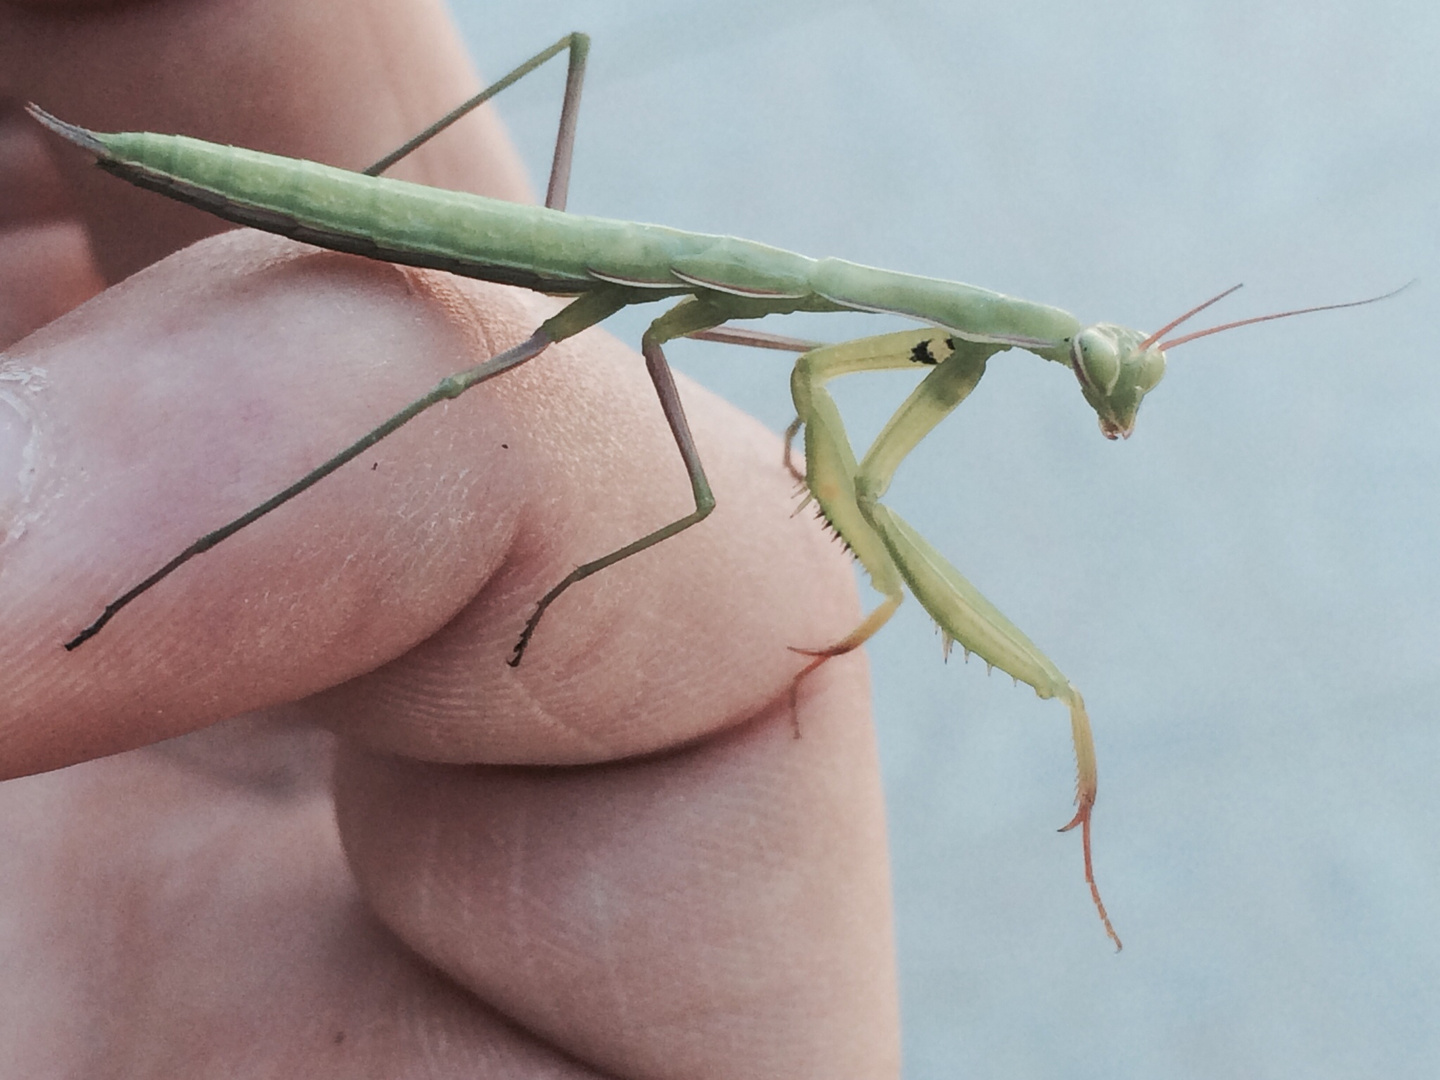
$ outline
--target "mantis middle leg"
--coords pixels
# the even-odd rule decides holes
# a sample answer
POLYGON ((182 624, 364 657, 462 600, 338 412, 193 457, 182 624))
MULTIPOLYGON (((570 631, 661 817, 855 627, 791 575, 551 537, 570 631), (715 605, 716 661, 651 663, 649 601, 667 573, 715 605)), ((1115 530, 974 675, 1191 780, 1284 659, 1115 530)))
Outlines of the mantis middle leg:
MULTIPOLYGON (((642 337, 642 354, 664 415, 687 472, 695 508, 683 516, 610 553, 575 568, 541 598, 524 627, 508 663, 513 667, 519 664, 545 611, 571 586, 604 569, 641 552, 701 522, 713 511, 716 502, 694 442, 662 344, 682 336, 697 336, 734 319, 754 318, 795 310, 795 303, 746 298, 715 292, 683 300, 653 322, 642 337)), ((714 339, 785 349, 793 348, 795 341, 742 331, 734 336, 727 334, 714 339)))

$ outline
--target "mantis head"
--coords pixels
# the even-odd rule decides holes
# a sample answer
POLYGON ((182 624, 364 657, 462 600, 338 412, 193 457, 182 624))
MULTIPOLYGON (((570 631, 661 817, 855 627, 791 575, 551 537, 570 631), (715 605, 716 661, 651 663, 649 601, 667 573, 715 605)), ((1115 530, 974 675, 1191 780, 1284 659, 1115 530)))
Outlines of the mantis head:
POLYGON ((1148 347, 1140 332, 1112 324, 1095 324, 1076 334, 1071 343, 1071 366, 1080 384, 1084 397, 1096 412, 1102 433, 1107 439, 1128 438, 1133 430, 1139 406, 1144 396, 1160 382, 1165 370, 1165 354, 1151 343, 1148 347))
POLYGON ((1133 430, 1141 399, 1163 378, 1166 360, 1165 350, 1207 336, 1241 326, 1303 314, 1363 305, 1386 299, 1408 287, 1408 283, 1400 289, 1369 299, 1280 312, 1231 322, 1162 342, 1158 340, 1183 322, 1242 287, 1237 284, 1188 311, 1148 336, 1127 328, 1111 324, 1098 324, 1085 328, 1071 340, 1070 363, 1086 399, 1097 414, 1102 433, 1107 439, 1128 438, 1133 430))

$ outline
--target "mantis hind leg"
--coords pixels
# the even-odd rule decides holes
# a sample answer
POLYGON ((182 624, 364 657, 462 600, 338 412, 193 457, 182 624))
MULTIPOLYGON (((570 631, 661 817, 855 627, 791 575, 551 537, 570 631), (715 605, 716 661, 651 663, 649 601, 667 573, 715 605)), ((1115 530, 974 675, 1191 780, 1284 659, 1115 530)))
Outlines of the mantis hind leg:
POLYGON ((542 352, 552 341, 542 328, 521 343, 463 372, 445 378, 428 393, 412 402, 338 453, 283 490, 239 517, 201 537, 148 577, 107 605, 99 617, 63 645, 67 651, 72 651, 97 634, 121 610, 190 560, 210 550, 226 539, 288 502, 435 404, 456 397, 469 388, 527 361, 542 352))
POLYGON ((589 45, 589 36, 575 31, 534 56, 459 106, 395 150, 363 170, 363 174, 377 176, 451 125, 561 52, 569 50, 569 65, 545 206, 562 211, 566 204, 580 100, 589 45))
POLYGON ((70 652, 97 634, 119 611, 191 560, 293 499, 432 406, 454 398, 477 385, 531 360, 554 342, 574 334, 614 313, 626 302, 622 290, 609 292, 597 291, 583 295, 545 323, 526 340, 470 368, 442 379, 437 385, 286 488, 244 514, 198 539, 151 575, 107 605, 100 616, 63 646, 70 652))

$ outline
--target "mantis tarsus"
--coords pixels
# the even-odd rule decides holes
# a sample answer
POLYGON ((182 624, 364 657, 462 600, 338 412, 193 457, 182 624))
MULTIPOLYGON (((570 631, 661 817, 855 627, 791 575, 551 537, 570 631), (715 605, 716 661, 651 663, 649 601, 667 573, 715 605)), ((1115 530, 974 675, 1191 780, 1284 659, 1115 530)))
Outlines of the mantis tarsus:
POLYGON ((801 352, 791 380, 797 418, 787 433, 787 448, 803 427, 808 496, 862 564, 885 599, 850 634, 810 655, 797 680, 826 660, 862 645, 891 617, 908 587, 951 642, 1069 707, 1077 766, 1077 812, 1064 829, 1082 827, 1085 878, 1107 934, 1120 946, 1095 884, 1089 827, 1097 786, 1093 741, 1082 697, 1054 664, 881 499, 902 459, 977 386, 992 355, 1014 347, 1070 368, 1107 439, 1129 437, 1142 399, 1162 379, 1166 348, 1234 326, 1370 301, 1336 304, 1251 318, 1161 342, 1177 325, 1229 293, 1223 293, 1150 334, 1102 323, 1085 327, 1065 311, 958 283, 895 273, 834 259, 815 260, 749 241, 563 213, 588 39, 571 33, 361 173, 176 136, 93 133, 30 107, 39 122, 92 154, 104 170, 228 219, 324 247, 576 298, 520 344, 450 377, 274 497, 198 540, 112 603, 64 647, 73 650, 98 633, 119 611, 189 560, 280 506, 429 408, 519 364, 632 304, 682 298, 651 324, 641 341, 648 371, 690 479, 694 510, 650 534, 577 568, 542 597, 518 636, 511 665, 519 663, 544 613, 570 586, 705 519, 715 504, 663 351, 664 343, 685 335, 801 352), (380 178, 379 173, 490 97, 559 53, 569 51, 569 70, 545 208, 521 205, 380 178), (919 368, 926 374, 858 462, 826 383, 851 372, 919 368), (918 320, 926 328, 820 346, 722 325, 791 311, 881 311, 918 320))

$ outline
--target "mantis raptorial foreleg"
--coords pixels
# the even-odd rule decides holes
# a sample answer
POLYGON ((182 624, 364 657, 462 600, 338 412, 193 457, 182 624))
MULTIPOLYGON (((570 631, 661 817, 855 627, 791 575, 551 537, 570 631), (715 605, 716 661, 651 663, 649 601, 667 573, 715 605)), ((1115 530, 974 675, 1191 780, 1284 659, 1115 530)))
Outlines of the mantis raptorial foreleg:
POLYGON ((858 647, 882 627, 902 601, 904 578, 870 512, 887 486, 896 465, 928 431, 968 394, 983 373, 985 360, 1004 345, 958 342, 963 349, 953 349, 943 332, 921 329, 818 348, 798 359, 790 381, 798 417, 787 433, 787 444, 804 428, 807 473, 803 480, 823 515, 854 553, 886 600, 845 638, 813 654, 819 656, 839 655, 858 647), (891 419, 862 464, 856 461, 839 412, 825 385, 830 378, 854 372, 898 369, 932 365, 933 369, 891 419), (884 465, 875 459, 878 451, 884 451, 884 465))
POLYGON ((821 513, 847 543, 885 599, 846 637, 820 650, 804 650, 817 657, 805 673, 832 657, 859 647, 885 624, 903 600, 902 581, 941 628, 948 649, 952 641, 1035 689, 1041 698, 1058 698, 1069 707, 1077 766, 1076 816, 1061 830, 1082 827, 1086 879, 1108 935, 1120 946, 1097 889, 1091 856, 1090 819, 1097 789, 1096 761, 1088 717, 1080 694, 1037 646, 897 514, 880 502, 901 460, 946 416, 975 389, 992 354, 1008 346, 991 342, 973 342, 932 330, 905 332, 820 348, 800 357, 791 380, 798 418, 788 435, 805 427, 806 484, 821 513), (836 406, 825 385, 829 379, 847 373, 933 365, 933 369, 897 410, 860 462, 856 461, 836 406))

